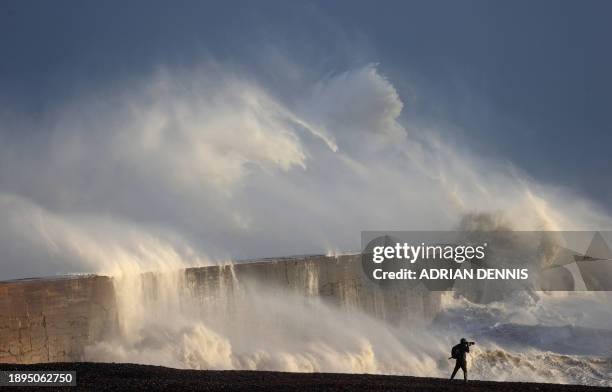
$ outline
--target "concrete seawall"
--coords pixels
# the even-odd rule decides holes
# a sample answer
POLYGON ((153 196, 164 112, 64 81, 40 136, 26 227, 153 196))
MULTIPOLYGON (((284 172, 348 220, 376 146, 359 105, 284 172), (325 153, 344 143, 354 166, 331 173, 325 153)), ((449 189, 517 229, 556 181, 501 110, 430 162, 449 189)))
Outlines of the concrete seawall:
MULTIPOLYGON (((241 263, 233 265, 190 268, 184 271, 184 286, 176 289, 193 297, 213 301, 231 298, 240 287, 252 282, 281 290, 287 290, 300 295, 319 297, 328 303, 341 309, 358 309, 372 316, 392 324, 425 323, 432 319, 440 308, 440 293, 427 291, 422 286, 412 289, 400 285, 381 288, 368 280, 362 273, 360 255, 337 256, 311 256, 273 259, 241 263)), ((118 319, 115 290, 112 278, 101 276, 84 276, 52 279, 20 280, 0 283, 0 363, 23 363, 77 361, 82 361, 85 347, 102 339, 116 328, 118 319)), ((145 289, 153 297, 159 295, 156 291, 159 275, 155 273, 143 274, 142 283, 145 289)))
POLYGON ((110 278, 99 276, 85 276, 79 277, 21 280, 0 283, 0 363, 22 363, 55 362, 75 360, 81 357, 84 347, 100 339, 116 322, 116 312, 113 286, 110 278))

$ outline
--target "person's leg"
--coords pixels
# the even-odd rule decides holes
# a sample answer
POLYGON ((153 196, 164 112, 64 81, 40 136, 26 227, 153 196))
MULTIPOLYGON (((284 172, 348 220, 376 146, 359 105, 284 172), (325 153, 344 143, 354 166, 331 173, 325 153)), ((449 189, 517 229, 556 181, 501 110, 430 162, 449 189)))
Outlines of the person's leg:
POLYGON ((463 363, 462 361, 461 367, 463 371, 464 375, 464 381, 467 382, 467 366, 465 360, 463 363))
POLYGON ((460 362, 461 361, 457 360, 455 365, 454 370, 450 378, 452 380, 455 376, 457 372, 461 366, 460 367, 460 362))

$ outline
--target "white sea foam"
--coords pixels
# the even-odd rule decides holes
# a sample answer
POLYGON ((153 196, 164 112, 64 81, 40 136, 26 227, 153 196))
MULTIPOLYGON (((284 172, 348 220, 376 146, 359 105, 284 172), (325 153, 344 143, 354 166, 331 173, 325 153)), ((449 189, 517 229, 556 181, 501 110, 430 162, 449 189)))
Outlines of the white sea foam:
POLYGON ((610 385, 611 364, 609 347, 604 345, 612 336, 612 331, 605 322, 609 309, 609 296, 604 293, 569 293, 563 296, 535 293, 519 296, 504 303, 480 305, 447 294, 445 307, 429 328, 396 327, 367 316, 347 303, 340 307, 327 304, 305 292, 282 292, 256 284, 234 280, 228 266, 219 266, 221 279, 209 290, 195 291, 186 284, 183 273, 177 270, 115 279, 118 296, 120 328, 113 337, 86 348, 86 359, 97 361, 130 362, 162 365, 180 368, 270 370, 304 372, 330 372, 371 373, 447 377, 453 364, 448 358, 449 349, 461 336, 478 341, 469 357, 470 378, 481 379, 610 385), (600 312, 601 318, 586 317, 585 306, 600 312))

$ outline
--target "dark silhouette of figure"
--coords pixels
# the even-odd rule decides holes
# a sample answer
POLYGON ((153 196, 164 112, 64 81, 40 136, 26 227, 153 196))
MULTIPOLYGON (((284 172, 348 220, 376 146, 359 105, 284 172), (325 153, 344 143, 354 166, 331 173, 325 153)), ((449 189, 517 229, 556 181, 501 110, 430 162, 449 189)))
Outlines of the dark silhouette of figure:
POLYGON ((464 377, 464 381, 467 382, 467 369, 466 354, 470 352, 469 347, 470 346, 476 343, 474 342, 469 342, 464 338, 460 339, 460 343, 454 346, 451 351, 451 359, 455 359, 456 363, 452 374, 450 378, 452 380, 460 368, 462 369, 464 377))

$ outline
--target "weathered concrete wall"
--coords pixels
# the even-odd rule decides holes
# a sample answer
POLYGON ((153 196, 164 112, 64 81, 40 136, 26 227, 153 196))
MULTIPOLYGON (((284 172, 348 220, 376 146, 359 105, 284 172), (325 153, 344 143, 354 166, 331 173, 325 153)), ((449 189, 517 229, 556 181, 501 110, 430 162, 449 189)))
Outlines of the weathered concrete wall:
MULTIPOLYGON (((0 362, 26 363, 82 360, 85 346, 100 340, 117 326, 117 312, 114 286, 111 278, 98 276, 42 279, 0 282, 0 362)), ((266 260, 236 264, 232 266, 217 266, 186 269, 184 277, 185 287, 177 288, 192 297, 214 301, 218 299, 230 300, 237 290, 253 282, 307 296, 316 296, 342 309, 357 308, 375 317, 394 324, 420 323, 431 319, 440 308, 440 294, 423 288, 409 289, 400 285, 382 288, 369 281, 364 275, 361 268, 361 258, 357 255, 335 257, 315 256, 266 260)), ((152 273, 143 275, 142 283, 151 296, 155 298, 158 275, 152 273)))
POLYGON ((236 285, 251 282, 262 282, 308 296, 319 296, 327 302, 345 309, 357 308, 377 318, 382 319, 394 324, 412 324, 430 321, 440 308, 440 293, 427 291, 422 285, 412 289, 402 284, 388 285, 383 288, 375 284, 365 277, 361 264, 361 255, 345 255, 337 257, 310 256, 258 261, 230 266, 203 268, 194 268, 186 270, 186 281, 197 296, 209 298, 219 292, 219 285, 223 285, 225 294, 236 285))
POLYGON ((100 338, 116 321, 114 290, 110 278, 98 276, 86 276, 51 279, 40 279, 20 280, 0 283, 0 363, 29 363, 70 361, 80 358, 84 347, 100 338))

